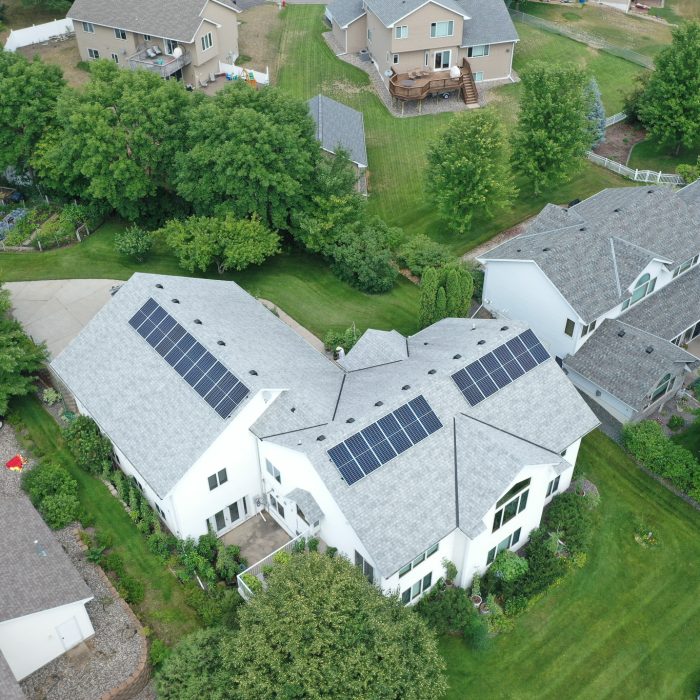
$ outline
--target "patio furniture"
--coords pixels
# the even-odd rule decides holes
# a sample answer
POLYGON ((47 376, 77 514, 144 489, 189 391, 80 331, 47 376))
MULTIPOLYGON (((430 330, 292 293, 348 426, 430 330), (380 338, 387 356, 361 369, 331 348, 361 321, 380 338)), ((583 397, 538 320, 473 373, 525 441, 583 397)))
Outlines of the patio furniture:
POLYGON ((202 88, 206 88, 208 85, 208 84, 207 80, 203 79, 199 79, 199 83, 202 88))
POLYGON ((209 81, 211 82, 215 82, 216 80, 216 75, 212 72, 210 72, 209 75, 209 81))
POLYGON ((161 55, 162 53, 162 52, 159 46, 155 45, 152 46, 152 51, 157 55, 161 55))
POLYGON ((149 48, 149 49, 146 50, 146 55, 151 59, 155 59, 156 57, 156 55, 153 50, 149 48))

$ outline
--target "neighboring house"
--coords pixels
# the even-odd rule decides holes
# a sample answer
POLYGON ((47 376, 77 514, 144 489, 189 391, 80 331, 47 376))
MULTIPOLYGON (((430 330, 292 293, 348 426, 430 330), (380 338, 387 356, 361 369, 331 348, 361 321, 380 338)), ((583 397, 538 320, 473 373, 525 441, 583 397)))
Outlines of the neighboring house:
POLYGON ((232 0, 127 0, 75 0, 67 15, 73 22, 81 58, 86 61, 100 58, 114 61, 121 67, 150 70, 166 78, 177 78, 197 88, 207 82, 211 74, 220 72, 219 63, 233 64, 238 55, 238 10, 232 0))
POLYGON ((407 73, 416 69, 426 69, 430 71, 445 71, 451 67, 468 65, 476 83, 510 78, 512 74, 512 62, 514 49, 518 36, 503 0, 334 0, 326 7, 326 16, 331 25, 335 40, 348 54, 367 49, 383 81, 388 84, 393 73, 407 73))
MULTIPOLYGON (((22 679, 93 635, 94 630, 85 606, 94 596, 39 514, 23 494, 0 497, 0 530, 2 537, 0 548, 0 659, 4 657, 16 680, 22 679)), ((0 663, 0 688, 4 688, 4 664, 0 663)), ((2 694, 3 698, 13 696, 2 694)))
POLYGON ((50 366, 75 397, 80 411, 91 416, 112 441, 122 469, 133 477, 165 523, 179 537, 197 537, 211 528, 221 536, 263 510, 291 536, 313 533, 358 564, 385 591, 399 590, 405 602, 413 601, 442 575, 443 556, 458 564, 460 585, 468 584, 475 571, 483 571, 500 549, 522 547, 554 494, 568 488, 582 437, 598 425, 594 415, 525 325, 488 320, 446 319, 408 338, 396 332, 368 331, 340 363, 331 362, 233 282, 136 273, 50 366))
POLYGON ((362 193, 366 193, 366 170, 368 165, 363 118, 362 113, 338 102, 322 95, 317 95, 308 101, 309 110, 316 125, 316 137, 324 151, 334 155, 339 148, 344 150, 355 167, 358 178, 358 187, 362 193))
POLYGON ((685 350, 700 333, 700 180, 676 192, 657 186, 608 189, 566 208, 547 205, 522 234, 478 257, 485 268, 483 303, 496 317, 519 319, 529 323, 560 362, 578 388, 602 405, 613 417, 622 422, 638 420, 651 413, 686 384, 699 359, 685 350))

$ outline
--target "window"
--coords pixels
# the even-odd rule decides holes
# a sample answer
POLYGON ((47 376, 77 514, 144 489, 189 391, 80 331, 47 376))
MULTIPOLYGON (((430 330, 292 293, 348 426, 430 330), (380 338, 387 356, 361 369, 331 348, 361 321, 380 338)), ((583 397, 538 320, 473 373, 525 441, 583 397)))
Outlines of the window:
POLYGON ((584 325, 581 333, 582 337, 593 331, 595 329, 597 321, 594 320, 594 321, 587 325, 584 325))
POLYGON ((408 37, 408 27, 405 25, 401 26, 395 26, 395 39, 403 39, 408 37))
POLYGON ((407 564, 399 570, 399 577, 403 576, 434 554, 439 550, 439 543, 436 543, 425 551, 419 555, 411 562, 407 564))
POLYGON ((266 467, 268 472, 277 482, 281 484, 281 474, 279 470, 268 460, 266 460, 266 467))
POLYGON ((87 33, 93 33, 95 32, 93 23, 88 22, 82 22, 83 31, 87 33))
POLYGON ((211 32, 209 32, 202 37, 201 38, 201 42, 202 50, 205 51, 213 47, 213 40, 211 32))
POLYGON ((450 49, 445 51, 439 51, 435 53, 435 59, 434 64, 436 69, 444 69, 449 68, 451 53, 450 49))
POLYGON ((111 59, 117 64, 119 64, 119 58, 117 54, 116 53, 112 53, 111 55, 111 59))
POLYGON ((519 528, 510 535, 500 542, 497 546, 492 548, 488 553, 487 558, 487 565, 490 565, 495 559, 498 553, 516 544, 520 540, 521 528, 519 528))
POLYGON ((658 399, 667 393, 673 386, 674 382, 673 378, 671 374, 666 374, 663 378, 657 385, 652 394, 650 403, 654 403, 658 399))
POLYGON ((367 31, 367 38, 369 43, 373 42, 372 41, 372 31, 373 30, 369 29, 367 31))
POLYGON ((392 61, 394 65, 395 65, 399 64, 399 60, 400 60, 399 54, 393 54, 393 59, 392 61))
POLYGON ((557 476, 556 478, 549 482, 546 493, 546 498, 557 491, 559 486, 560 476, 557 476))
POLYGON ((565 329, 564 331, 566 335, 572 337, 575 329, 575 324, 572 320, 567 318, 566 321, 565 325, 565 329))
POLYGON ((144 41, 151 41, 152 38, 151 35, 144 34, 143 37, 144 41))
POLYGON ((401 597, 402 602, 405 606, 412 600, 418 597, 421 593, 425 593, 429 589, 432 584, 432 572, 430 572, 413 584, 413 585, 402 592, 401 597))
POLYGON ((232 523, 236 521, 240 518, 239 508, 237 503, 229 505, 229 510, 230 518, 232 523))
POLYGON ((453 19, 448 21, 431 22, 430 34, 431 38, 448 37, 454 35, 454 23, 453 19))
POLYGON ((475 83, 483 82, 484 76, 484 72, 482 71, 478 71, 472 74, 475 83))
POLYGON ((307 522, 306 519, 306 518, 303 512, 297 504, 296 509, 297 516, 305 522, 307 522))
POLYGON ((89 59, 94 60, 96 60, 100 58, 99 51, 95 49, 88 48, 87 51, 89 59))
POLYGON ((247 498, 244 496, 242 500, 243 504, 244 514, 248 515, 247 498))
POLYGON ((520 482, 513 487, 497 502, 496 506, 497 510, 494 516, 492 532, 494 532, 524 510, 527 504, 529 492, 527 488, 530 483, 530 478, 520 482), (518 494, 514 498, 513 494, 518 494))
POLYGON ((126 35, 126 31, 122 29, 118 29, 116 28, 115 27, 114 32, 116 38, 122 40, 126 40, 127 36, 126 35))
POLYGON ((683 273, 693 266, 698 262, 699 256, 697 255, 688 260, 676 268, 673 272, 673 276, 674 278, 683 273))
POLYGON ((227 482, 227 473, 225 468, 208 477, 208 482, 210 491, 222 485, 227 482))
POLYGON ((477 46, 469 47, 468 52, 468 57, 481 57, 488 56, 490 52, 490 45, 479 45, 477 46))
POLYGON ((169 39, 165 39, 164 41, 165 49, 165 53, 168 55, 172 55, 174 50, 178 45, 176 41, 169 39))
POLYGON ((374 583, 374 576, 373 567, 355 550, 355 564, 363 573, 370 583, 374 583))
POLYGON ((403 604, 406 605, 410 602, 411 598, 411 590, 410 588, 403 591, 401 598, 403 604))
POLYGON ((650 274, 646 273, 640 277, 636 284, 631 297, 624 303, 622 308, 623 310, 636 303, 647 295, 654 291, 656 282, 656 278, 651 279, 650 274))
POLYGON ((220 511, 215 514, 215 518, 216 526, 217 530, 223 530, 226 526, 224 511, 220 511))

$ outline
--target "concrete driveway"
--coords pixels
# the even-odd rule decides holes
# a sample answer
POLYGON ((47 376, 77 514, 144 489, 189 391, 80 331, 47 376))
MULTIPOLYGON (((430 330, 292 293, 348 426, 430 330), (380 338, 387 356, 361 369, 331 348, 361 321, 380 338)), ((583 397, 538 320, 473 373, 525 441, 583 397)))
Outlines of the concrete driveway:
POLYGON ((46 342, 51 358, 56 357, 82 329, 110 298, 110 289, 123 281, 102 279, 81 279, 77 280, 57 280, 5 283, 4 287, 9 290, 12 302, 12 314, 23 326, 26 332, 37 342, 46 342))

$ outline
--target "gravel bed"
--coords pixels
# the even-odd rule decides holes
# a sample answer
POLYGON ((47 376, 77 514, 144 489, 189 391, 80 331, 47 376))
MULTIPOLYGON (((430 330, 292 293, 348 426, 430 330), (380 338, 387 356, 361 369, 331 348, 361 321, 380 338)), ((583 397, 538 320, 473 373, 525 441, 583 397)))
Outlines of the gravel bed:
POLYGON ((5 463, 18 453, 21 453, 24 458, 28 460, 24 467, 25 471, 31 468, 35 464, 35 460, 25 452, 20 450, 20 446, 15 434, 14 429, 5 422, 0 430, 0 468, 1 472, 0 481, 0 497, 8 497, 17 496, 23 493, 20 486, 21 478, 21 473, 5 468, 5 463))

